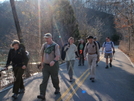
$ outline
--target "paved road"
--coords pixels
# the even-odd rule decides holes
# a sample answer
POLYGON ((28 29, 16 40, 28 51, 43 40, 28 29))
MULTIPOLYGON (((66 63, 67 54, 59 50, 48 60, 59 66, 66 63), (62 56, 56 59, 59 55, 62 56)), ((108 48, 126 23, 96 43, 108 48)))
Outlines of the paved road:
MULTIPOLYGON (((134 68, 131 64, 127 57, 118 49, 116 48, 115 58, 113 61, 113 67, 108 69, 105 69, 105 59, 101 58, 99 65, 96 69, 96 80, 93 84, 89 79, 89 73, 86 61, 85 66, 78 66, 78 60, 76 60, 74 70, 74 74, 75 72, 74 79, 75 79, 71 84, 68 80, 68 77, 65 63, 61 65, 60 68, 59 76, 60 80, 61 93, 57 95, 53 95, 55 90, 53 87, 50 79, 48 84, 46 96, 46 100, 49 101, 134 101, 134 68)), ((30 78, 25 81, 26 90, 25 94, 21 94, 16 101, 41 101, 36 98, 36 97, 39 93, 39 85, 41 82, 41 74, 36 75, 30 78)), ((12 89, 9 89, 5 91, 0 93, 0 101, 13 101, 12 97, 11 99, 12 93, 12 89)))

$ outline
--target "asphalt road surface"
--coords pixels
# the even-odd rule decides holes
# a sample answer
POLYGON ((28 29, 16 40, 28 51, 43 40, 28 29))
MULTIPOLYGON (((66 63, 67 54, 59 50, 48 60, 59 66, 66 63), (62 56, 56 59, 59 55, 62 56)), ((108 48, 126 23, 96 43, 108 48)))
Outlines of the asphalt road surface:
MULTIPOLYGON (((78 60, 75 61, 74 74, 74 80, 73 82, 69 82, 69 78, 67 72, 65 63, 60 66, 59 76, 60 80, 60 94, 56 95, 54 93, 55 90, 53 86, 50 78, 48 83, 46 95, 46 101, 134 101, 134 68, 128 58, 117 48, 116 47, 116 51, 113 62, 113 67, 111 68, 105 69, 105 57, 104 59, 101 55, 101 60, 96 68, 96 78, 95 82, 91 82, 89 79, 90 72, 89 71, 87 61, 85 61, 85 66, 78 66, 78 60)), ((0 101, 42 101, 36 98, 39 93, 39 86, 42 80, 42 75, 41 73, 36 75, 25 80, 25 88, 26 90, 24 94, 20 94, 16 100, 12 99, 12 87, 8 89, 1 92, 0 93, 0 101)))

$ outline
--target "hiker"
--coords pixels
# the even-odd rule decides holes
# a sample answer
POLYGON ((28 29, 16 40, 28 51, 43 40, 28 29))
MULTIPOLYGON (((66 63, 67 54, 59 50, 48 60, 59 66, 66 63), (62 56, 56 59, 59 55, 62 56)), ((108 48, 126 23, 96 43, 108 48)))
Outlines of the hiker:
POLYGON ((80 41, 77 47, 78 48, 79 60, 79 65, 77 66, 82 66, 80 65, 84 66, 84 56, 83 52, 84 50, 85 44, 83 39, 78 40, 80 41))
POLYGON ((104 68, 108 69, 109 68, 108 65, 108 58, 110 58, 110 63, 109 64, 111 68, 112 66, 112 59, 113 55, 115 52, 114 44, 110 39, 109 37, 106 37, 106 42, 103 43, 102 48, 102 55, 105 47, 105 52, 104 56, 106 59, 106 67, 104 68), (112 50, 113 48, 113 52, 112 50))
POLYGON ((6 66, 5 66, 8 70, 8 65, 9 67, 10 63, 12 63, 13 71, 15 79, 13 86, 13 93, 14 93, 12 97, 16 99, 18 95, 18 94, 23 93, 25 92, 25 88, 23 82, 22 76, 24 72, 25 68, 26 70, 27 60, 26 62, 27 57, 25 53, 25 50, 21 49, 20 48, 20 42, 17 40, 13 40, 12 44, 11 45, 11 49, 9 50, 6 66))
POLYGON ((73 71, 76 55, 78 58, 77 49, 77 48, 75 44, 74 43, 74 38, 72 37, 71 36, 68 40, 68 45, 65 46, 64 50, 66 51, 66 55, 65 60, 67 64, 67 69, 70 80, 71 83, 73 80, 73 71))
MULTIPOLYGON (((100 45, 99 40, 98 42, 96 37, 94 37, 94 41, 98 44, 100 50, 100 45)), ((96 61, 96 66, 98 66, 98 62, 100 61, 96 61)))
POLYGON ((98 44, 100 50, 101 46, 99 42, 98 40, 97 42, 97 37, 94 37, 94 41, 98 44))
POLYGON ((84 51, 84 58, 86 61, 86 54, 88 59, 88 64, 90 71, 90 79, 93 83, 95 81, 95 77, 96 65, 96 61, 99 61, 99 56, 100 56, 98 44, 93 40, 93 36, 88 36, 87 39, 88 41, 85 46, 84 51), (88 56, 87 54, 88 52, 88 56))
POLYGON ((52 83, 55 89, 54 95, 55 94, 56 94, 60 93, 59 80, 58 74, 59 68, 59 64, 58 62, 60 55, 59 45, 52 40, 52 34, 50 33, 46 33, 44 36, 46 42, 42 45, 41 52, 41 63, 43 78, 42 83, 40 85, 40 95, 37 96, 37 98, 44 100, 45 100, 46 90, 47 85, 49 77, 51 76, 52 83))

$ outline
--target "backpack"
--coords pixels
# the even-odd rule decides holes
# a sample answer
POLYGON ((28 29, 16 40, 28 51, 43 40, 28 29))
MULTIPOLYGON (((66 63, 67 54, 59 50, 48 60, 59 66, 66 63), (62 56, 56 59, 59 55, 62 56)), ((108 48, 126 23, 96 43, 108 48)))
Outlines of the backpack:
MULTIPOLYGON (((96 55, 97 53, 97 46, 95 40, 94 43, 96 47, 96 55)), ((86 45, 87 47, 89 43, 87 43, 86 45)))
MULTIPOLYGON (((112 47, 113 47, 113 46, 112 42, 113 44, 112 40, 110 43, 112 47)), ((104 45, 105 47, 106 42, 105 40, 104 45)))
POLYGON ((26 66, 28 64, 29 60, 29 52, 25 50, 25 46, 22 44, 21 43, 19 47, 20 53, 23 49, 25 51, 26 59, 25 57, 26 66))
POLYGON ((100 46, 101 47, 99 42, 97 41, 96 41, 98 45, 98 46, 100 50, 100 46))
POLYGON ((69 45, 67 44, 66 44, 62 47, 61 52, 61 59, 64 60, 65 60, 66 55, 66 51, 69 49, 65 50, 64 51, 65 46, 69 45))
MULTIPOLYGON (((53 44, 46 48, 45 47, 46 44, 44 44, 44 47, 43 52, 50 54, 53 50, 54 52, 55 53, 55 48, 56 44, 54 42, 53 44)), ((55 58, 55 54, 54 55, 55 58)))

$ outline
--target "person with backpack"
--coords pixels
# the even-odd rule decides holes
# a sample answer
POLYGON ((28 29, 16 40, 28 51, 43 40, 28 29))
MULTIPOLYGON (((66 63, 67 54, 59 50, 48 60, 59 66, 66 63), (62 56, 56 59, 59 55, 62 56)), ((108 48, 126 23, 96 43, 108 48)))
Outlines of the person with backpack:
POLYGON ((77 47, 78 48, 79 60, 79 65, 77 66, 82 66, 80 65, 84 66, 84 56, 83 52, 84 50, 85 44, 83 39, 78 40, 80 41, 77 47))
POLYGON ((110 63, 109 64, 111 68, 112 66, 112 59, 113 55, 115 52, 114 44, 110 39, 109 37, 106 37, 106 42, 103 43, 102 48, 102 55, 105 47, 105 52, 104 56, 106 59, 106 67, 104 68, 108 69, 109 68, 108 65, 108 58, 110 58, 110 63), (112 51, 112 49, 113 49, 113 50, 112 51))
POLYGON ((25 92, 25 88, 23 82, 22 76, 24 72, 25 68, 26 70, 27 60, 26 62, 27 58, 26 54, 24 50, 20 48, 20 42, 17 40, 13 40, 12 44, 11 45, 11 49, 9 51, 7 60, 5 68, 6 67, 8 70, 8 66, 12 63, 13 71, 15 79, 13 86, 13 93, 14 93, 12 97, 16 99, 18 95, 18 94, 23 93, 25 92))
MULTIPOLYGON (((101 45, 100 47, 100 45, 99 40, 98 42, 96 37, 94 37, 94 41, 98 44, 100 50, 101 45)), ((100 61, 96 61, 96 66, 98 66, 98 62, 100 61)))
POLYGON ((98 44, 100 50, 101 44, 100 46, 99 40, 98 42, 96 37, 94 37, 94 41, 98 44))
POLYGON ((38 99, 46 100, 45 97, 46 93, 46 89, 48 82, 49 77, 51 76, 52 83, 55 89, 54 95, 55 94, 56 94, 60 93, 59 80, 58 74, 59 68, 59 64, 58 62, 60 55, 59 45, 55 42, 52 39, 52 34, 50 33, 46 33, 44 36, 46 42, 42 45, 41 50, 41 63, 43 78, 42 83, 40 85, 40 95, 37 96, 38 99))
POLYGON ((93 40, 93 36, 88 36, 87 39, 88 41, 85 46, 84 51, 84 59, 86 60, 87 57, 88 59, 88 64, 90 71, 90 79, 93 83, 95 81, 95 77, 96 67, 96 61, 99 60, 99 56, 100 56, 98 44, 93 40))
POLYGON ((74 38, 72 37, 71 36, 68 40, 68 44, 64 47, 64 51, 66 51, 66 55, 65 60, 67 65, 67 69, 70 80, 71 83, 73 80, 73 71, 76 55, 78 57, 77 51, 77 47, 74 43, 74 38))

